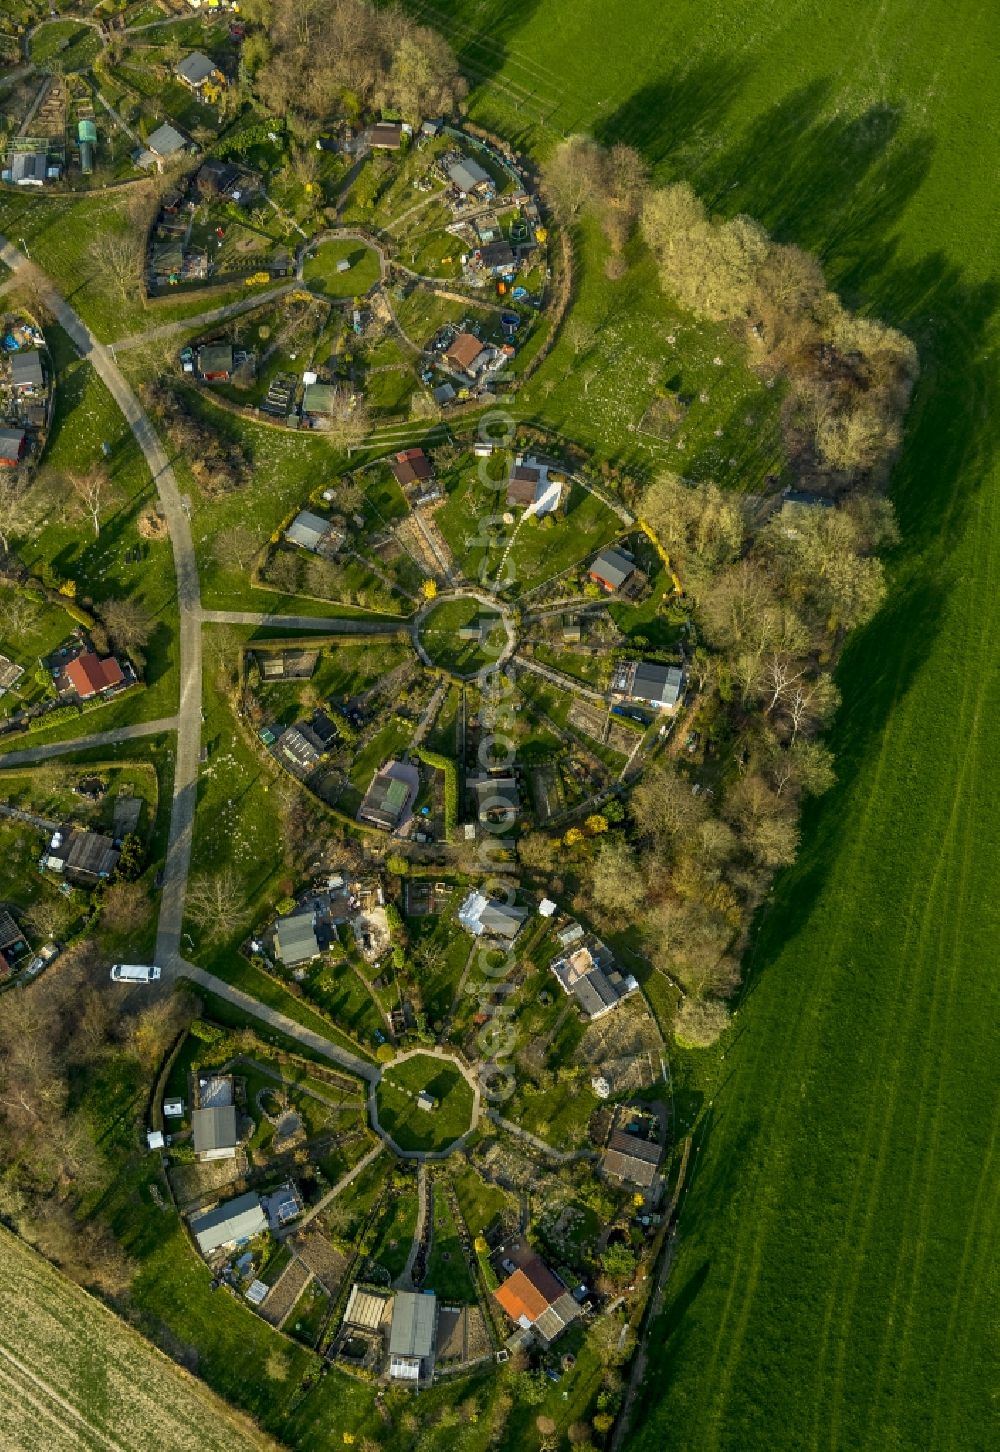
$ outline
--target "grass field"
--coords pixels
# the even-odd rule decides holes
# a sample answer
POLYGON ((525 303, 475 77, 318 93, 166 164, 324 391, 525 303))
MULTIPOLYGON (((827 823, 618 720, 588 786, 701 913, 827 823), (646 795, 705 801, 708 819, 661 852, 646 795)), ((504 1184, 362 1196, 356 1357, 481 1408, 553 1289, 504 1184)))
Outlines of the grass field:
POLYGON ((275 1445, 213 1395, 203 1385, 159 1353, 103 1305, 70 1282, 9 1232, 0 1228, 0 1305, 3 1311, 0 1335, 0 1422, 5 1446, 29 1452, 103 1452, 126 1445, 135 1452, 169 1447, 174 1452, 234 1452, 238 1448, 269 1448, 275 1445))
MULTIPOLYGON (((995 863, 1000 853, 1000 764, 991 737, 998 701, 996 570, 1000 523, 996 385, 996 20, 982 4, 765 0, 751 11, 733 1, 517 0, 415 0, 411 8, 441 24, 479 86, 472 116, 539 153, 554 138, 579 129, 639 145, 660 177, 690 176, 715 207, 754 214, 783 237, 816 249, 845 297, 911 332, 924 362, 905 453, 893 484, 904 540, 890 563, 891 604, 849 649, 838 674, 845 701, 832 737, 840 784, 806 817, 800 862, 780 883, 750 953, 751 989, 726 1046, 675 1064, 684 1119, 699 1115, 696 1165, 685 1200, 665 1316, 651 1328, 649 1386, 629 1446, 719 1452, 987 1447, 995 1437, 996 1234, 1000 1216, 995 863)), ((655 293, 649 260, 636 248, 622 283, 607 283, 601 237, 586 230, 579 239, 578 307, 596 335, 581 359, 561 339, 519 402, 592 447, 643 468, 669 457, 693 477, 713 474, 749 490, 777 464, 773 397, 761 398, 724 333, 686 323, 655 293), (637 431, 684 324, 684 392, 710 396, 668 448, 637 431)), ((225 1390, 250 1402, 274 1338, 263 1331, 246 1370, 241 1309, 210 1295, 166 1256, 144 1273, 145 1307, 198 1347, 200 1370, 225 1390)), ((3 194, 0 228, 29 247, 107 338, 144 316, 133 306, 123 318, 96 279, 86 224, 90 205, 3 194)), ((351 1402, 371 1393, 331 1377, 300 1412, 286 1410, 281 1433, 303 1448, 336 1442, 344 1421, 381 1433, 351 1402)), ((327 473, 298 440, 269 464, 260 535, 327 473)), ((207 557, 212 531, 245 515, 245 499, 196 510, 195 532, 207 557)), ((536 1447, 533 1409, 520 1408, 506 1445, 536 1447)), ((245 600, 231 580, 207 571, 211 603, 245 600)), ((420 293, 410 320, 417 335, 438 320, 420 293)))
POLYGON ((716 206, 753 213, 782 236, 820 250, 834 285, 915 336, 924 362, 906 449, 893 486, 905 541, 891 563, 891 604, 848 652, 838 673, 845 702, 832 738, 840 785, 806 821, 801 862, 782 882, 752 951, 752 989, 724 1058, 689 1066, 711 1115, 681 1220, 681 1241, 664 1320, 652 1328, 649 1400, 629 1442, 639 1449, 973 1448, 989 1444, 996 1417, 985 1366, 995 1366, 996 1281, 991 1273, 1000 1206, 996 1168, 1000 1103, 994 1044, 997 822, 1000 765, 990 743, 997 703, 995 565, 1000 538, 994 357, 997 253, 988 192, 997 157, 997 130, 977 124, 996 88, 998 66, 985 12, 967 0, 954 5, 767 3, 750 14, 730 0, 660 6, 586 0, 570 9, 547 0, 505 9, 503 27, 492 25, 496 6, 428 4, 487 82, 473 113, 535 141, 580 128, 639 145, 661 176, 689 175, 716 206))

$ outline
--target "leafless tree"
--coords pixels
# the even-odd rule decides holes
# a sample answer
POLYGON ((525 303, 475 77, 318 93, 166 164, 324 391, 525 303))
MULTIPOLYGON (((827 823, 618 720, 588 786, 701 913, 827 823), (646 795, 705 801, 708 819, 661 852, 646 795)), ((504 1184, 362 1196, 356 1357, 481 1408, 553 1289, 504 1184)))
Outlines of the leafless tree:
POLYGON ((569 138, 556 147, 542 169, 543 189, 556 214, 564 224, 572 224, 584 210, 598 202, 604 190, 605 162, 603 150, 591 138, 578 135, 569 138))
POLYGON ((786 703, 785 709, 790 723, 793 742, 799 734, 824 724, 832 717, 839 704, 839 691, 829 676, 819 676, 810 680, 801 680, 797 682, 786 703))
POLYGON ((215 872, 204 873, 192 879, 187 896, 187 909, 192 919, 202 930, 209 940, 217 940, 229 937, 237 930, 244 917, 244 892, 238 875, 230 865, 215 872))
POLYGON ((368 434, 371 425, 369 409, 362 395, 355 394, 347 387, 340 387, 336 391, 324 436, 333 448, 339 452, 349 452, 360 445, 368 434))
POLYGON ((39 602, 9 581, 4 581, 0 590, 0 637, 20 635, 30 628, 39 613, 40 607, 39 602))
POLYGON ((29 524, 33 512, 28 488, 22 469, 0 471, 0 546, 5 554, 10 554, 12 537, 29 524))
POLYGON ((592 895, 596 905, 613 923, 635 921, 645 903, 646 893, 636 854, 629 845, 614 839, 604 838, 593 862, 592 895))
POLYGON ((82 474, 71 473, 67 476, 72 490, 82 511, 90 520, 94 529, 95 536, 99 536, 101 525, 101 515, 112 501, 114 494, 113 484, 109 475, 102 467, 96 465, 82 474))
POLYGON ((268 578, 276 588, 290 595, 297 594, 301 585, 301 561, 298 555, 287 549, 280 550, 274 555, 268 568, 268 578))
POLYGON ((25 915, 28 922, 41 939, 58 939, 68 926, 72 915, 72 910, 66 900, 50 889, 39 891, 25 915))
POLYGON ((253 559, 259 547, 258 537, 248 526, 241 524, 234 524, 218 532, 214 538, 212 547, 215 558, 224 567, 245 570, 253 559))
POLYGON ((596 329, 594 325, 579 317, 570 319, 566 326, 566 336, 575 355, 585 354, 593 347, 596 337, 596 329))
POLYGON ((145 255, 145 230, 129 225, 123 230, 102 230, 96 233, 88 249, 90 259, 96 271, 115 286, 123 306, 133 301, 142 292, 142 271, 145 255))
POLYGON ((139 600, 124 598, 108 600, 101 605, 100 614, 111 641, 119 649, 131 652, 140 652, 148 642, 153 632, 153 620, 139 600))
POLYGON ((148 921, 150 914, 148 895, 140 883, 120 881, 113 883, 106 889, 101 907, 101 924, 113 933, 120 935, 139 929, 148 921))
POLYGON ((763 669, 763 684, 765 692, 771 692, 764 706, 765 714, 769 716, 779 705, 783 705, 793 694, 796 686, 802 680, 806 668, 783 652, 773 651, 766 659, 763 669))

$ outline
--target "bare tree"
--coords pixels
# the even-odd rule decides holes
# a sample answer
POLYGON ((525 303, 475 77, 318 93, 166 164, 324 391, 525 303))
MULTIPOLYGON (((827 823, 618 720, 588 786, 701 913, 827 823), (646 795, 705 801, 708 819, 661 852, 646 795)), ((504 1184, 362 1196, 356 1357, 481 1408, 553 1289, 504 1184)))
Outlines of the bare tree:
POLYGON ((257 535, 247 526, 242 524, 235 524, 220 531, 214 538, 212 547, 215 558, 223 567, 245 570, 254 557, 259 547, 257 535))
POLYGON ((103 230, 96 233, 88 249, 89 258, 96 270, 114 284, 123 305, 133 301, 142 292, 142 270, 145 257, 145 231, 129 226, 122 231, 103 230))
POLYGON ((785 707, 791 727, 793 742, 799 734, 824 725, 834 715, 840 700, 839 691, 829 676, 819 676, 811 680, 799 680, 790 694, 785 707))
POLYGON ((114 494, 113 484, 109 475, 102 467, 95 465, 84 473, 68 475, 71 488, 83 512, 90 520, 93 525, 95 536, 99 536, 101 525, 101 515, 112 501, 114 494))
POLYGON ((121 935, 141 929, 149 919, 150 907, 147 893, 139 882, 118 881, 113 883, 106 889, 101 908, 101 921, 103 926, 115 934, 121 935))
POLYGON ((596 338, 596 329, 594 325, 579 317, 575 317, 570 319, 566 326, 566 336, 575 355, 579 356, 586 353, 592 348, 596 338))
POLYGON ((596 905, 612 922, 635 921, 645 902, 646 892, 635 851, 627 844, 616 840, 604 838, 593 863, 592 895, 596 905))
POLYGON ((0 471, 0 546, 5 554, 10 554, 12 537, 29 523, 32 516, 32 507, 26 481, 21 470, 0 471))
POLYGON ((784 704, 792 695, 797 684, 805 674, 806 669, 783 652, 775 651, 770 654, 764 664, 763 675, 764 691, 770 693, 765 705, 765 714, 769 715, 780 705, 784 704))
POLYGON ((729 1013, 724 1003, 717 999, 707 998, 687 998, 680 1006, 674 1025, 674 1031, 679 1043, 695 1047, 709 1047, 717 1041, 729 1023, 729 1013))
POLYGON ((290 595, 298 594, 301 584, 301 561, 298 555, 289 550, 280 550, 273 558, 268 569, 268 578, 276 588, 290 595))
POLYGON ((371 425, 369 409, 362 395, 355 394, 345 387, 340 387, 336 391, 324 435, 333 448, 339 451, 349 452, 360 445, 368 434, 371 425))
POLYGON ((230 865, 212 873, 204 873, 192 880, 187 897, 187 912, 209 940, 217 940, 229 937, 239 928, 244 916, 244 891, 238 875, 230 865))
POLYGON ((39 937, 46 939, 58 939, 68 926, 73 913, 67 901, 51 891, 41 892, 36 896, 26 914, 26 918, 39 937))
POLYGON ((585 136, 578 135, 569 138, 556 147, 542 169, 543 189, 557 216, 565 225, 574 222, 583 210, 595 204, 601 197, 604 187, 605 155, 597 143, 585 136))
POLYGON ((131 652, 140 652, 148 642, 153 632, 152 618, 140 602, 133 598, 107 600, 100 608, 100 613, 109 636, 116 648, 131 652))
POLYGON ((632 795, 631 810, 641 836, 653 840, 661 848, 688 839, 706 816, 706 809, 698 797, 692 795, 687 779, 681 777, 668 765, 660 763, 648 767, 632 795))
POLYGON ((20 635, 29 629, 39 614, 40 607, 39 602, 8 581, 4 581, 3 588, 0 592, 0 637, 20 635))

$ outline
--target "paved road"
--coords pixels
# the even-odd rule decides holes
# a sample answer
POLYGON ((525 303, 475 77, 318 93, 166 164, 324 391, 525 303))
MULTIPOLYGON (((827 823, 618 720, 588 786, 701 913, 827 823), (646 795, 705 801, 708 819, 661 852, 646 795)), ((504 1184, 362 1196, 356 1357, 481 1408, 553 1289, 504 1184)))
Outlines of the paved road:
POLYGON ((322 632, 364 636, 376 636, 393 634, 400 630, 409 630, 409 620, 401 616, 398 621, 390 620, 381 621, 366 619, 362 617, 320 617, 284 615, 238 611, 204 610, 200 617, 203 623, 249 625, 276 629, 297 630, 314 630, 322 632))
POLYGON ((232 1004, 288 1037, 308 1047, 320 1055, 373 1085, 377 1082, 380 1072, 377 1066, 344 1048, 215 976, 175 954, 164 966, 167 976, 184 978, 232 1004))
POLYGON ((292 1228, 294 1232, 304 1229, 326 1206, 354 1181, 385 1148, 384 1142, 379 1141, 365 1156, 332 1187, 315 1204, 292 1228))
POLYGON ((176 730, 178 717, 170 717, 135 724, 68 740, 44 744, 11 752, 0 753, 0 770, 12 767, 33 765, 58 756, 101 747, 118 745, 129 741, 176 730))
POLYGON ((540 663, 518 653, 514 661, 518 668, 527 670, 540 676, 570 693, 584 697, 604 707, 607 707, 607 699, 603 694, 591 688, 575 678, 540 663))
POLYGON ((110 345, 116 353, 164 340, 181 333, 188 333, 203 327, 235 317, 273 301, 294 290, 296 284, 285 284, 279 287, 262 292, 256 291, 233 302, 208 309, 203 313, 180 320, 161 324, 123 338, 110 345))
MULTIPOLYGON (((177 741, 172 808, 156 947, 156 961, 166 967, 180 957, 180 940, 192 841, 200 747, 202 685, 200 586, 190 526, 176 479, 160 440, 108 348, 98 342, 70 304, 47 282, 41 286, 44 300, 83 358, 91 362, 123 414, 149 466, 172 543, 176 577, 180 638, 180 698, 176 721, 177 741)), ((0 258, 14 273, 28 260, 0 235, 0 258)))

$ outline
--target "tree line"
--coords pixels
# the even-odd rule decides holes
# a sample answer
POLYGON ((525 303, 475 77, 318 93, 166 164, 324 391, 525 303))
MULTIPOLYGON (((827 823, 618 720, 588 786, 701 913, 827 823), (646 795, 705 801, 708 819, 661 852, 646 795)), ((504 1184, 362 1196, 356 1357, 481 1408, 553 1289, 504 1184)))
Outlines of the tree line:
POLYGON ((852 315, 828 288, 818 261, 798 248, 776 243, 752 218, 712 218, 686 183, 653 190, 638 154, 620 146, 608 150, 577 136, 557 147, 544 170, 547 197, 565 227, 587 213, 599 216, 609 245, 608 276, 615 277, 626 241, 639 232, 657 259, 662 287, 691 312, 738 330, 753 367, 784 385, 783 426, 789 463, 798 480, 820 492, 802 503, 773 501, 766 522, 750 531, 743 499, 711 482, 693 483, 663 471, 631 499, 682 581, 690 614, 684 648, 692 708, 667 752, 648 766, 611 830, 599 836, 571 830, 558 842, 534 832, 520 844, 524 865, 558 872, 569 848, 579 886, 577 907, 613 931, 636 926, 647 958, 682 994, 675 1030, 687 1042, 711 1043, 725 1025, 749 925, 776 872, 797 856, 801 802, 830 788, 834 780, 834 759, 821 737, 840 701, 831 673, 844 633, 871 620, 885 597, 884 569, 876 553, 899 538, 892 504, 880 490, 900 443, 903 418, 918 371, 913 343, 890 326, 852 315))
POLYGON ((698 317, 732 326, 746 342, 752 363, 763 376, 783 382, 782 425, 788 457, 799 473, 814 475, 833 489, 862 477, 884 479, 900 445, 902 422, 919 369, 916 348, 908 337, 876 319, 852 314, 828 286, 818 259, 794 245, 778 243, 752 217, 713 217, 686 181, 654 189, 639 153, 622 144, 606 150, 588 137, 576 135, 557 147, 543 170, 546 191, 561 221, 571 223, 586 210, 599 215, 610 246, 609 276, 622 275, 624 244, 637 227, 657 261, 662 289, 698 317))
POLYGON ((86 944, 70 949, 26 991, 18 989, 5 995, 0 1023, 0 1218, 74 1278, 111 1296, 125 1290, 135 1267, 106 1224, 89 1213, 95 1196, 103 1192, 123 1162, 143 1151, 132 1140, 136 1130, 135 1116, 126 1114, 116 1142, 99 1144, 94 1127, 101 1108, 93 1101, 115 1097, 134 1101, 143 1096, 170 1043, 192 1015, 192 1006, 183 994, 161 999, 136 1012, 122 1011, 121 994, 109 983, 96 946, 86 944))
POLYGON ((361 0, 245 0, 240 13, 254 27, 243 48, 243 65, 259 98, 274 115, 288 117, 295 131, 306 132, 333 115, 356 120, 373 111, 400 116, 414 124, 424 117, 451 114, 468 89, 450 47, 442 37, 393 8, 376 8, 361 0))

